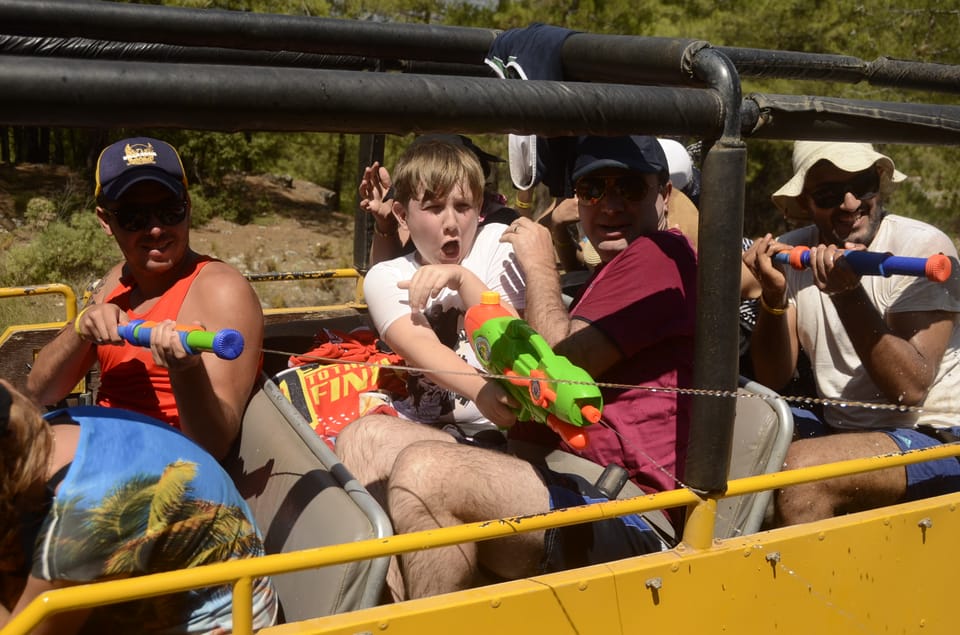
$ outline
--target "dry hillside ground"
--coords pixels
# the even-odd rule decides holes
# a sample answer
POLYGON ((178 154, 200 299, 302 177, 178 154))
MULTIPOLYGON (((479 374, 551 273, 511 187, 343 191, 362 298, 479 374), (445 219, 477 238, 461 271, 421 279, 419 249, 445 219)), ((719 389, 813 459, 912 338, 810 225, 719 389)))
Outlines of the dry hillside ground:
MULTIPOLYGON (((309 271, 352 266, 353 219, 350 215, 330 210, 328 202, 333 192, 308 181, 283 179, 272 175, 243 176, 251 200, 261 202, 258 208, 268 210, 242 226, 219 218, 191 231, 191 244, 196 251, 209 254, 231 263, 243 272, 261 273, 275 271, 309 271)), ((90 186, 85 179, 61 166, 28 164, 13 166, 4 163, 0 168, 0 233, 13 233, 17 240, 28 240, 17 228, 30 198, 41 195, 57 202, 67 193, 84 193, 90 186)), ((348 281, 333 282, 276 282, 255 284, 265 306, 274 307, 352 299, 354 286, 348 281)))

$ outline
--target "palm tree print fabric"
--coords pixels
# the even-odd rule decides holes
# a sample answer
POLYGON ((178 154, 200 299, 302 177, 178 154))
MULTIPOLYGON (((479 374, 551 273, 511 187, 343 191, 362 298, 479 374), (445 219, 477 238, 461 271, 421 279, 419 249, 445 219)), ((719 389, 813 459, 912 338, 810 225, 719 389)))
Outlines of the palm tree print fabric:
MULTIPOLYGON (((78 583, 123 578, 263 555, 262 541, 249 508, 217 461, 171 426, 137 414, 110 408, 78 407, 67 412, 81 427, 80 439, 74 459, 54 499, 37 539, 32 574, 45 580, 64 580, 78 583)), ((196 633, 229 632, 231 625, 231 595, 229 585, 126 603, 96 610, 87 625, 103 632, 196 633)), ((254 585, 254 623, 257 628, 274 623, 277 599, 269 579, 263 578, 254 585)))

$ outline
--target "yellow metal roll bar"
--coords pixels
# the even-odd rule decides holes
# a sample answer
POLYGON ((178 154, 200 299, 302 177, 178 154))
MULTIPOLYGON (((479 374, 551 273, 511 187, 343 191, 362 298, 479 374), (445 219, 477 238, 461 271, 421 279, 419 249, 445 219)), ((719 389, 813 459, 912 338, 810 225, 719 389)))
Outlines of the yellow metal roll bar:
POLYGON ((47 284, 15 287, 0 287, 0 298, 27 297, 48 294, 59 294, 63 296, 64 300, 66 315, 64 322, 74 320, 77 314, 77 304, 76 295, 72 288, 67 285, 60 283, 47 284))
POLYGON ((244 635, 252 634, 252 580, 258 577, 400 554, 413 551, 498 538, 520 533, 595 521, 624 515, 685 506, 691 507, 680 550, 706 550, 714 547, 713 528, 717 499, 747 494, 842 476, 863 473, 951 457, 960 457, 960 443, 888 455, 857 459, 801 469, 731 480, 725 495, 702 498, 686 489, 553 511, 547 514, 498 519, 378 539, 234 561, 128 579, 89 584, 43 593, 4 628, 3 635, 26 634, 50 614, 216 585, 233 584, 233 633, 244 635))

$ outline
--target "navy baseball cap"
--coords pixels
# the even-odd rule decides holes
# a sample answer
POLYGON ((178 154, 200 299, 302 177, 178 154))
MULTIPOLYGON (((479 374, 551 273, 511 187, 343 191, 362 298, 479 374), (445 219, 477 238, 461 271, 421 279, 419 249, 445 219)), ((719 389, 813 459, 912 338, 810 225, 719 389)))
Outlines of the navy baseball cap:
POLYGON ((669 173, 668 162, 661 146, 654 136, 626 136, 614 137, 584 136, 578 138, 574 152, 575 158, 572 179, 575 182, 585 175, 603 168, 616 168, 645 173, 669 173))
POLYGON ((95 179, 96 185, 95 196, 115 200, 119 199, 128 188, 137 183, 150 180, 160 183, 179 196, 183 196, 186 192, 187 182, 182 162, 176 150, 169 144, 160 140, 144 137, 138 137, 121 140, 105 148, 98 159, 95 179))
POLYGON ((487 152, 478 146, 468 136, 457 134, 437 134, 432 133, 417 136, 410 145, 435 141, 462 146, 473 152, 480 162, 484 170, 485 176, 488 175, 490 163, 499 163, 506 162, 502 158, 487 152))

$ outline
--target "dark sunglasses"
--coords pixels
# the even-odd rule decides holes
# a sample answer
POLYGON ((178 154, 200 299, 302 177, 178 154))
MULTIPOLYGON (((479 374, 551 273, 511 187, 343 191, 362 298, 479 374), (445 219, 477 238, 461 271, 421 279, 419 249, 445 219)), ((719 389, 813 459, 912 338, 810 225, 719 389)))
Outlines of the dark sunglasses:
POLYGON ((103 207, 103 209, 114 216, 120 228, 129 232, 141 231, 149 226, 151 219, 155 218, 162 226, 174 226, 183 222, 187 215, 187 205, 184 200, 171 203, 164 203, 156 205, 126 205, 114 209, 103 207))
POLYGON ((649 188, 647 181, 636 175, 619 175, 621 176, 589 177, 584 177, 578 180, 575 185, 575 192, 579 200, 590 205, 596 205, 607 193, 611 188, 624 200, 630 202, 638 202, 644 199, 647 195, 649 188))
POLYGON ((879 192, 880 182, 880 175, 875 169, 860 174, 844 182, 826 184, 809 194, 816 206, 822 209, 829 209, 838 207, 843 203, 848 192, 861 201, 867 201, 877 196, 879 192))

